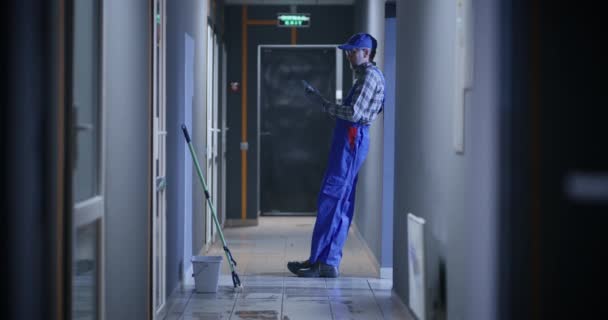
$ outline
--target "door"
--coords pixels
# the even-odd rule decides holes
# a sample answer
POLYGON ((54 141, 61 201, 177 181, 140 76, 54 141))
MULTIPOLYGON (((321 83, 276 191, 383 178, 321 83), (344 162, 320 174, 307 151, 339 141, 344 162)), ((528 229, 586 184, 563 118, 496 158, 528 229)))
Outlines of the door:
POLYGON ((165 48, 164 43, 166 26, 165 5, 165 0, 155 0, 152 21, 154 33, 153 50, 153 143, 152 185, 155 187, 152 191, 152 217, 153 267, 153 298, 154 318, 162 319, 165 313, 166 291, 166 138, 167 134, 166 125, 165 82, 165 48))
POLYGON ((341 86, 336 90, 342 76, 342 55, 338 54, 335 46, 316 47, 304 46, 260 46, 258 74, 259 78, 260 164, 260 186, 261 210, 263 215, 315 215, 317 197, 328 157, 334 121, 321 111, 320 106, 312 105, 305 96, 301 81, 305 80, 317 88, 325 97, 334 101, 341 99, 341 86))
POLYGON ((73 105, 72 146, 74 160, 73 175, 73 193, 72 250, 73 254, 72 277, 72 319, 104 319, 104 313, 104 212, 104 148, 103 111, 101 97, 101 3, 97 0, 73 1, 72 66, 72 82, 71 87, 73 105))
MULTIPOLYGON (((210 175, 212 176, 211 192, 213 204, 217 212, 219 197, 218 199, 219 179, 220 174, 219 169, 220 169, 219 140, 219 135, 221 131, 219 124, 219 88, 220 90, 219 81, 219 47, 217 38, 217 34, 214 33, 213 38, 214 47, 213 54, 213 110, 212 125, 211 129, 212 131, 211 160, 212 170, 210 175)), ((216 224, 212 222, 212 241, 214 241, 217 230, 216 224)))
POLYGON ((220 182, 220 196, 221 200, 219 213, 220 223, 224 225, 226 217, 225 207, 226 209, 226 149, 227 129, 228 131, 227 122, 227 54, 224 44, 222 47, 222 64, 221 62, 222 70, 220 82, 222 86, 221 88, 222 92, 221 97, 221 124, 220 133, 221 137, 220 142, 220 182))

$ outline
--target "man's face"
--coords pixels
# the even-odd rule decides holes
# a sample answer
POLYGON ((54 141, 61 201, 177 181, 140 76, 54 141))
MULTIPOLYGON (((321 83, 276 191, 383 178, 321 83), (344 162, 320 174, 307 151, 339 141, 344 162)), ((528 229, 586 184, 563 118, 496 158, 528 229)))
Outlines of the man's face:
POLYGON ((370 49, 366 48, 354 48, 356 49, 346 50, 344 51, 348 60, 349 60, 350 64, 353 69, 362 64, 369 61, 369 57, 370 49))

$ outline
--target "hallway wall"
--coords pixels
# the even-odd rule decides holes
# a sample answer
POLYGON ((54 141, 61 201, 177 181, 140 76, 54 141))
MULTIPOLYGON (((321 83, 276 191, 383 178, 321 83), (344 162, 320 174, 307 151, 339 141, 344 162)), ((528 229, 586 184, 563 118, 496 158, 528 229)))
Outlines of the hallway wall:
POLYGON ((206 120, 206 104, 207 14, 207 1, 191 0, 167 1, 166 72, 167 142, 167 295, 171 294, 178 286, 181 280, 193 282, 190 272, 192 254, 197 255, 203 247, 205 239, 205 221, 206 205, 204 201, 203 191, 198 180, 181 128, 181 123, 186 123, 204 175, 205 174, 206 120), (186 52, 192 56, 191 64, 187 63, 186 52))
MULTIPOLYGON (((509 260, 499 261, 498 256, 504 248, 499 242, 499 234, 506 229, 500 221, 501 217, 510 216, 514 212, 502 208, 511 196, 511 192, 503 189, 512 177, 506 161, 510 147, 518 143, 504 140, 503 133, 506 124, 515 129, 512 123, 506 123, 512 112, 511 92, 507 82, 513 67, 508 60, 508 40, 512 35, 505 31, 511 25, 506 18, 511 2, 499 0, 476 1, 473 5, 473 55, 474 59, 472 89, 465 112, 465 151, 466 157, 464 195, 465 199, 464 214, 450 221, 450 242, 455 239, 455 245, 450 247, 448 254, 448 313, 451 319, 514 319, 503 313, 498 313, 497 307, 501 300, 498 282, 498 270, 511 262, 509 260)), ((517 125, 524 125, 520 121, 517 125)))
POLYGON ((425 229, 427 293, 427 318, 472 319, 495 319, 497 315, 497 269, 500 163, 500 131, 499 112, 504 103, 507 88, 501 84, 510 65, 500 60, 505 36, 501 27, 500 0, 474 2, 471 20, 473 24, 472 43, 473 71, 472 90, 465 95, 464 120, 464 153, 456 153, 453 144, 454 125, 455 59, 456 2, 416 1, 397 7, 397 52, 401 53, 397 65, 397 86, 396 132, 400 132, 396 147, 395 162, 398 166, 395 171, 394 288, 407 305, 409 299, 407 229, 407 212, 426 219, 425 229))
POLYGON ((149 314, 149 293, 151 289, 150 276, 149 236, 150 225, 149 216, 150 156, 151 152, 149 142, 151 134, 150 121, 150 83, 151 79, 150 42, 150 1, 131 1, 127 3, 120 0, 107 0, 103 2, 103 28, 103 105, 105 109, 106 137, 105 146, 106 150, 105 221, 106 238, 105 305, 107 319, 146 319, 149 314))
POLYGON ((397 50, 398 54, 396 84, 395 132, 399 132, 395 142, 394 263, 394 288, 407 305, 409 299, 408 276, 407 213, 411 213, 426 220, 425 230, 427 295, 427 319, 443 318, 446 304, 456 302, 465 287, 460 279, 463 272, 459 254, 463 254, 462 229, 467 225, 464 218, 464 178, 465 161, 468 156, 467 144, 464 154, 457 154, 453 146, 453 123, 454 69, 456 2, 418 0, 397 3, 397 50))
POLYGON ((374 60, 380 70, 384 73, 385 81, 393 81, 385 86, 385 109, 373 122, 369 130, 370 146, 367 157, 359 172, 355 204, 354 223, 373 255, 381 277, 392 278, 392 210, 388 212, 389 207, 392 207, 392 198, 393 190, 392 179, 386 179, 386 175, 393 172, 394 129, 394 70, 395 54, 394 47, 395 39, 393 31, 390 45, 387 41, 384 33, 388 26, 385 11, 387 7, 383 2, 360 0, 355 5, 355 33, 365 32, 370 34, 378 40, 377 54, 374 60), (388 70, 385 66, 386 58, 390 59, 388 64, 394 69, 388 70), (385 48, 392 49, 387 54, 385 48), (387 79, 391 74, 393 79, 387 79), (388 126, 384 125, 388 121, 388 126))

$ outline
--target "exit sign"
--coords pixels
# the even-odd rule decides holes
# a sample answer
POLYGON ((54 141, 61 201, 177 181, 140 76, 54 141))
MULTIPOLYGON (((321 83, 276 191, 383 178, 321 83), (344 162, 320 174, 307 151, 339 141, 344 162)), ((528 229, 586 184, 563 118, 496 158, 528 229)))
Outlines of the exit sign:
POLYGON ((306 13, 277 13, 277 25, 280 27, 310 27, 310 14, 306 13))

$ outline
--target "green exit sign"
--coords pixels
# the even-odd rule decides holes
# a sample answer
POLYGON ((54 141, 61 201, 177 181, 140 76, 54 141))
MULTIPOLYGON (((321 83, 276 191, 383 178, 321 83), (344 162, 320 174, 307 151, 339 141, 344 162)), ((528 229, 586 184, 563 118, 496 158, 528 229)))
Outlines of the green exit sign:
POLYGON ((310 27, 310 14, 306 13, 277 13, 277 22, 279 27, 310 27))

